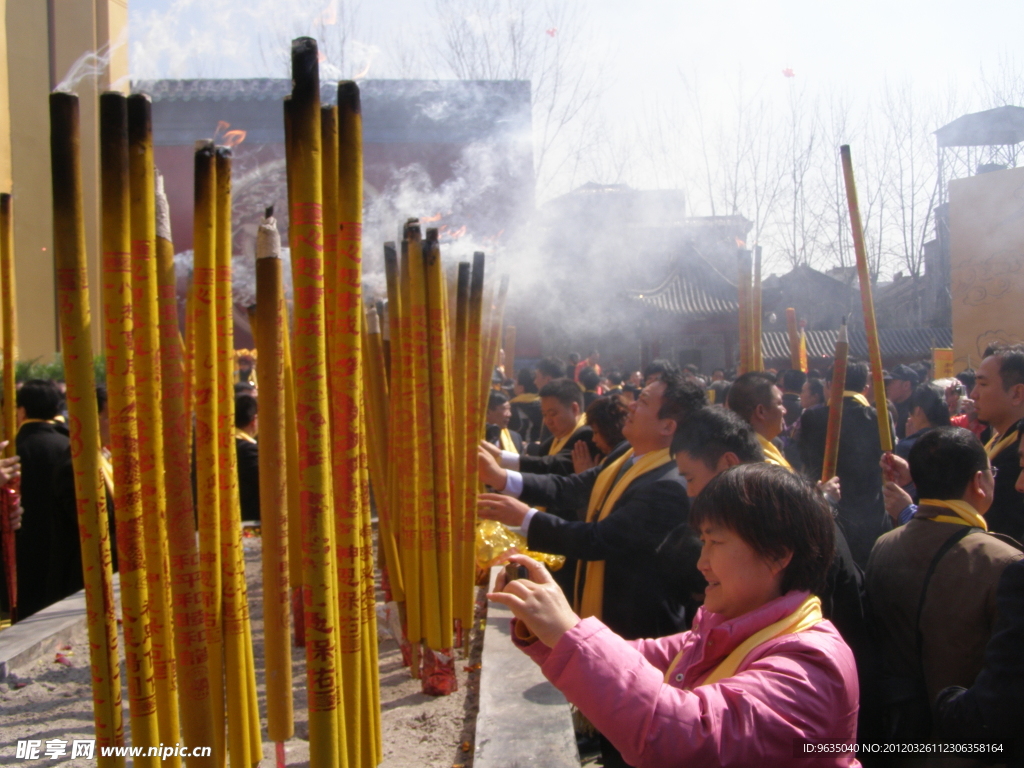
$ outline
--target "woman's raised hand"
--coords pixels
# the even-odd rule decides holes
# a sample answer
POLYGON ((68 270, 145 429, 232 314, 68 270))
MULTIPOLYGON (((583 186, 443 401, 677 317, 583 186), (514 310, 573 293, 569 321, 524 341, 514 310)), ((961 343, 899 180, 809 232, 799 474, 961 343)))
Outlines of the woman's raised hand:
POLYGON ((559 587, 545 567, 528 556, 516 554, 509 557, 508 562, 524 565, 529 573, 529 579, 518 579, 506 584, 503 573, 499 574, 495 586, 496 591, 487 595, 488 599, 507 606, 519 620, 524 622, 540 641, 549 647, 553 647, 564 634, 580 622, 580 618, 572 610, 559 587))

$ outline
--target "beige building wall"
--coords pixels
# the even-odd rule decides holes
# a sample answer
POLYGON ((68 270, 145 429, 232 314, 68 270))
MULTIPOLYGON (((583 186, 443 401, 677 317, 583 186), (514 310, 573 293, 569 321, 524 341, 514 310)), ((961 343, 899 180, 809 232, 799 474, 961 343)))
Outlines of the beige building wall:
POLYGON ((59 347, 52 256, 52 201, 50 176, 48 95, 86 54, 96 51, 109 42, 121 42, 112 52, 110 66, 97 77, 86 76, 69 85, 80 96, 83 197, 94 352, 102 351, 99 255, 99 199, 98 94, 115 84, 124 91, 128 89, 127 0, 32 0, 28 2, 7 0, 6 15, 8 45, 6 84, 10 92, 12 178, 15 203, 15 251, 18 288, 19 340, 22 359, 51 359, 59 347))
POLYGON ((951 286, 955 370, 978 365, 986 345, 996 341, 1014 342, 1024 340, 1024 234, 1024 168, 1017 168, 951 181, 949 185, 951 286))

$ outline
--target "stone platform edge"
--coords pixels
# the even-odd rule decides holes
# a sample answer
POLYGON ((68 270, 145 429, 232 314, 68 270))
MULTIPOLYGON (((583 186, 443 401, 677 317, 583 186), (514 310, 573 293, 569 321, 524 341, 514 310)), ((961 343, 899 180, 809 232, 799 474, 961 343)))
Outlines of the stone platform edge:
MULTIPOLYGON (((548 682, 537 665, 512 644, 510 632, 512 613, 502 605, 488 603, 482 654, 479 708, 476 724, 474 768, 579 768, 580 762, 569 706, 563 695, 548 682)), ((489 587, 492 589, 501 566, 491 568, 489 587)))
MULTIPOLYGON (((31 666, 38 660, 56 651, 61 645, 66 644, 77 631, 85 627, 87 621, 84 588, 1 631, 0 632, 0 682, 31 666)), ((115 573, 113 577, 113 585, 115 604, 119 604, 119 575, 115 573)))

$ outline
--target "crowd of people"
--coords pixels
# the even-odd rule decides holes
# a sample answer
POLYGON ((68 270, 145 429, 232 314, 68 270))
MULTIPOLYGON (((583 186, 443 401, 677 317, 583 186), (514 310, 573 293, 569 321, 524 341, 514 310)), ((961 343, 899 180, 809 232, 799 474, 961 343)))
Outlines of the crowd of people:
MULTIPOLYGON (((0 614, 23 619, 76 592, 84 587, 74 476, 65 394, 59 381, 32 378, 18 385, 15 402, 18 428, 15 438, 16 456, 0 460, 0 493, 17 480, 20 505, 9 508, 15 537, 16 611, 10 609, 5 569, 0 567, 0 614)), ((235 386, 235 437, 239 498, 239 521, 259 522, 260 516, 257 431, 257 390, 253 384, 242 382, 235 386)), ((106 494, 113 570, 117 571, 116 525, 114 513, 114 480, 110 449, 111 441, 106 388, 98 385, 96 392, 100 432, 99 459, 106 494)))
POLYGON ((843 381, 832 381, 831 372, 759 371, 733 376, 655 361, 641 372, 602 374, 596 353, 580 361, 546 358, 518 373, 509 392, 496 379, 477 462, 488 492, 479 495, 479 515, 519 529, 531 551, 565 555, 566 566, 554 572, 519 554, 509 556, 525 575, 508 581, 501 574, 490 599, 508 605, 515 615, 513 638, 578 710, 578 741, 595 731, 605 766, 782 765, 1024 764, 1018 729, 1024 721, 1024 475, 1024 345, 997 345, 987 349, 979 368, 935 381, 927 364, 899 365, 886 372, 886 421, 896 438, 894 452, 883 454, 870 372, 864 361, 850 360, 843 381), (829 418, 829 393, 841 387, 842 411, 836 477, 822 477, 829 418))

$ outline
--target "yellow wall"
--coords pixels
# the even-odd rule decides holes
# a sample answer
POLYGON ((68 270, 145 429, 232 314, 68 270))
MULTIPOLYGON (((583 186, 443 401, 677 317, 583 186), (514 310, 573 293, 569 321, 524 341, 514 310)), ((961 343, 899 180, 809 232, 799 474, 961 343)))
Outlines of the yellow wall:
POLYGON ((49 36, 47 2, 6 2, 7 52, 7 82, 9 89, 11 124, 10 136, 12 161, 15 265, 17 285, 18 345, 21 359, 45 358, 49 362, 57 348, 57 333, 52 255, 52 204, 49 153, 49 127, 47 98, 50 88, 49 36))
MULTIPOLYGON (((50 177, 48 95, 84 54, 97 50, 109 41, 117 41, 127 26, 127 0, 62 0, 52 4, 39 0, 7 2, 7 78, 3 79, 10 92, 12 178, 15 203, 15 249, 18 292, 19 343, 22 359, 52 358, 58 347, 52 256, 52 201, 50 177), (54 10, 50 19, 48 6, 54 10)), ((99 260, 98 94, 115 83, 127 91, 128 59, 126 34, 111 58, 111 65, 99 78, 85 77, 72 89, 80 96, 82 173, 94 350, 101 351, 99 260)))
POLYGON ((977 366, 987 345, 995 341, 1024 341, 1024 234, 1024 167, 955 180, 949 183, 951 284, 954 351, 958 371, 970 365, 977 366))

